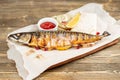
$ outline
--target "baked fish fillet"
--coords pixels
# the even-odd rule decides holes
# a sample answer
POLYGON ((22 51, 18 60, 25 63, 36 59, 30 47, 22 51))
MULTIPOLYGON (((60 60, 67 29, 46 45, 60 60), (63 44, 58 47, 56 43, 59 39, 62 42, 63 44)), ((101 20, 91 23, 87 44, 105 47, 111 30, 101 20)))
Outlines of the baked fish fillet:
POLYGON ((85 44, 88 44, 93 43, 102 39, 103 37, 108 35, 108 32, 106 35, 106 33, 103 35, 94 35, 78 32, 62 31, 42 31, 40 32, 27 32, 12 34, 8 36, 8 39, 11 41, 18 43, 20 43, 27 46, 32 47, 39 49, 46 50, 55 50, 53 49, 60 50, 64 50, 74 47, 81 47, 85 44))

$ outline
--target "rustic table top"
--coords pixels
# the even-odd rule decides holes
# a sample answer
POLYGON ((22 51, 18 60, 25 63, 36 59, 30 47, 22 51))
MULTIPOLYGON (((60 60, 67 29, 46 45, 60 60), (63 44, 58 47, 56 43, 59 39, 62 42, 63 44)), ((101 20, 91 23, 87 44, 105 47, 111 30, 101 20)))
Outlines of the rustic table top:
MULTIPOLYGON (((116 19, 120 19, 120 0, 0 0, 0 34, 1 32, 0 41, 0 80, 22 80, 21 76, 20 78, 15 67, 15 63, 13 61, 9 60, 8 60, 6 52, 8 49, 6 41, 6 37, 8 33, 22 27, 32 24, 36 24, 39 19, 43 17, 57 15, 65 13, 73 9, 75 9, 81 7, 81 6, 86 4, 92 2, 100 3, 104 5, 105 10, 107 10, 110 14, 112 16, 116 19)), ((115 45, 95 53, 96 54, 91 55, 86 57, 72 62, 56 68, 49 70, 48 70, 35 79, 36 80, 120 80, 120 42, 115 45)))

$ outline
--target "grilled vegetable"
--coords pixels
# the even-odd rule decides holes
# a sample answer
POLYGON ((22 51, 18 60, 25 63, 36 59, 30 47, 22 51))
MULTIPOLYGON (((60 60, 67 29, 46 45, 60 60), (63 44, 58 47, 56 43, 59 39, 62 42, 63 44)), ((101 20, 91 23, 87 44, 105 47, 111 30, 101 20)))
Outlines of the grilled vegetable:
MULTIPOLYGON (((82 47, 82 45, 87 44, 93 43, 100 40, 105 36, 103 35, 92 35, 84 33, 77 32, 63 31, 42 31, 40 32, 28 32, 20 33, 12 34, 8 36, 8 39, 17 43, 20 43, 26 45, 30 47, 33 47, 38 48, 44 50, 51 50, 55 49, 60 50, 66 50, 72 47, 80 47, 78 46, 82 47)), ((106 33, 105 35, 107 35, 106 33)))

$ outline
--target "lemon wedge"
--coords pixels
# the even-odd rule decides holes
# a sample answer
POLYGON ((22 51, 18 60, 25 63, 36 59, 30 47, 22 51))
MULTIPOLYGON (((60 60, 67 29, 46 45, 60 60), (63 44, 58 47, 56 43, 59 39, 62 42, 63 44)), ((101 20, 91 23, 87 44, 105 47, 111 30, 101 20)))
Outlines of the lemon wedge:
POLYGON ((73 17, 66 25, 67 28, 71 28, 75 27, 75 26, 79 21, 80 17, 80 13, 78 13, 74 16, 73 17))

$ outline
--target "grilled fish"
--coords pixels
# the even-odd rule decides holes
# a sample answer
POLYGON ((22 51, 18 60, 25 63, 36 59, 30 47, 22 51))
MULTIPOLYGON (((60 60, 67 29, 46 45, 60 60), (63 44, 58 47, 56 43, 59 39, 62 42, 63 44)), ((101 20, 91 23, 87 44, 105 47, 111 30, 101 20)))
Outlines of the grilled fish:
POLYGON ((54 50, 52 49, 61 50, 66 50, 72 47, 81 47, 85 44, 88 44, 93 43, 102 39, 106 34, 104 32, 104 35, 94 35, 78 32, 62 31, 43 31, 39 32, 28 32, 20 33, 12 34, 8 36, 8 39, 15 42, 20 43, 24 45, 26 45, 30 47, 33 47, 38 48, 44 50, 54 50))

